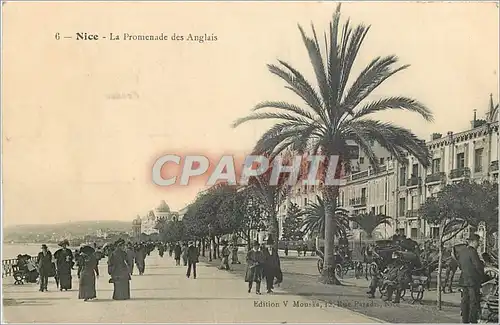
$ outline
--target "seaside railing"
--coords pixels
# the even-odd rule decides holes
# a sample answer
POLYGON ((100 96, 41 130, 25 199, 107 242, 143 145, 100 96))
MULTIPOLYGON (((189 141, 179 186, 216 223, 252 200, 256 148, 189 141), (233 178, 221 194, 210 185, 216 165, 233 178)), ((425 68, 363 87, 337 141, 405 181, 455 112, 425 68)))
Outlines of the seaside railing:
MULTIPOLYGON (((16 265, 18 263, 18 259, 16 258, 12 259, 8 259, 2 260, 2 278, 13 275, 14 265, 16 265)), ((34 257, 30 257, 30 259, 32 258, 34 257)))

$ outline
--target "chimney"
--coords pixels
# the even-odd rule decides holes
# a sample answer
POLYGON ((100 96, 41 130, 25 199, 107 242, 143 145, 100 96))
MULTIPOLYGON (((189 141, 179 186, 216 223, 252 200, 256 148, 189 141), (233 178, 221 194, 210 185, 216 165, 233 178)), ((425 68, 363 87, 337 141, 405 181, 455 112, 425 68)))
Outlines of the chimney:
POLYGON ((477 111, 478 110, 474 109, 473 121, 471 121, 471 128, 475 128, 476 127, 477 115, 477 111))

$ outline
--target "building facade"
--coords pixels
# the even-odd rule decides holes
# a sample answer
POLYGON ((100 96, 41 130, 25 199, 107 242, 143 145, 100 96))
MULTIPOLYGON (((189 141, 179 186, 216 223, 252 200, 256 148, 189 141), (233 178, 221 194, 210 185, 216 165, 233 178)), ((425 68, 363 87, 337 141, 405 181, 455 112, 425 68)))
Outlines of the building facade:
MULTIPOLYGON (((489 180, 498 183, 498 104, 495 108, 491 98, 490 106, 485 119, 476 119, 475 115, 468 130, 456 133, 450 131, 445 136, 436 133, 426 142, 431 154, 431 165, 426 169, 411 155, 407 156, 403 164, 393 160, 388 152, 376 143, 372 144, 380 165, 379 170, 375 173, 369 165, 362 152, 356 162, 350 164, 353 165, 351 174, 345 177, 345 184, 339 190, 338 205, 353 214, 367 213, 384 214, 393 219, 391 226, 381 226, 374 230, 374 238, 380 239, 392 236, 397 229, 408 237, 417 240, 436 237, 439 229, 425 222, 417 212, 428 197, 435 195, 447 184, 467 179, 478 181, 489 180)), ((290 203, 296 203, 302 210, 309 202, 317 202, 317 196, 321 196, 320 188, 313 186, 295 185, 285 203, 280 208, 278 220, 280 239, 287 209, 290 203)), ((360 239, 364 232, 351 223, 352 237, 360 239)), ((458 236, 458 241, 469 235, 466 231, 458 236)))

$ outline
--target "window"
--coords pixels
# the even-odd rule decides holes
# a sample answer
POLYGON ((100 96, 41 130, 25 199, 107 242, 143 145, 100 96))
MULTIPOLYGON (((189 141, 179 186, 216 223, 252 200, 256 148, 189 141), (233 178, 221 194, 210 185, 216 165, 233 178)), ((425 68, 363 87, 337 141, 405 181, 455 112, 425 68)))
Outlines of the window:
POLYGON ((384 158, 380 158, 380 165, 383 165, 384 163, 384 158))
POLYGON ((431 230, 431 238, 436 239, 434 238, 438 238, 439 234, 439 228, 437 227, 432 227, 431 230))
POLYGON ((411 233, 410 238, 413 238, 411 239, 417 238, 418 233, 418 229, 416 228, 411 228, 411 233))
POLYGON ((480 148, 475 150, 474 163, 474 171, 477 172, 481 172, 482 170, 482 162, 483 152, 483 148, 480 148))
POLYGON ((414 177, 418 177, 418 164, 413 164, 412 167, 412 175, 410 176, 414 177))
POLYGON ((360 157, 359 159, 359 163, 362 164, 364 164, 364 157, 360 157))
POLYGON ((459 169, 463 169, 465 166, 465 155, 464 153, 460 153, 456 155, 456 168, 459 169))
POLYGON ((405 198, 400 198, 399 201, 399 216, 403 216, 405 215, 406 205, 405 198))
POLYGON ((344 192, 342 192, 341 195, 341 206, 344 206, 344 192))
POLYGON ((365 198, 366 196, 366 188, 362 188, 361 191, 361 197, 365 198))
POLYGON ((304 198, 304 206, 306 206, 308 202, 308 199, 306 198, 304 198))
POLYGON ((375 207, 371 207, 371 213, 374 214, 375 214, 375 207))
POLYGON ((404 186, 406 183, 406 167, 401 167, 400 170, 400 186, 404 186))
POLYGON ((398 233, 401 235, 406 235, 406 231, 405 230, 407 229, 403 228, 398 228, 397 230, 397 234, 398 233))
POLYGON ((441 159, 439 158, 432 160, 432 174, 439 173, 440 171, 441 159))

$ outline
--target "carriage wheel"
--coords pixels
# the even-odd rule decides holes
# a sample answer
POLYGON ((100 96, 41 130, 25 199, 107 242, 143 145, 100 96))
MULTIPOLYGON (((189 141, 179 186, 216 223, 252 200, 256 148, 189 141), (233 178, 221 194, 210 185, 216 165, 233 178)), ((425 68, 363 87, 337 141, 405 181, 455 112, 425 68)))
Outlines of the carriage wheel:
POLYGON ((347 275, 348 272, 351 268, 351 266, 347 266, 347 267, 342 268, 343 274, 343 276, 347 275))
POLYGON ((421 291, 411 291, 411 297, 413 301, 413 303, 416 302, 420 302, 423 298, 424 292, 423 290, 421 291))
POLYGON ((317 265, 318 271, 321 275, 323 272, 323 268, 324 264, 322 259, 318 259, 317 265))
POLYGON ((343 269, 342 265, 338 264, 335 267, 335 273, 338 277, 343 278, 344 274, 344 267, 343 269))
POLYGON ((369 270, 369 275, 372 277, 378 273, 378 265, 376 263, 372 263, 371 265, 370 263, 369 270))
POLYGON ((406 289, 402 289, 400 292, 400 298, 403 298, 404 297, 406 293, 406 289))

